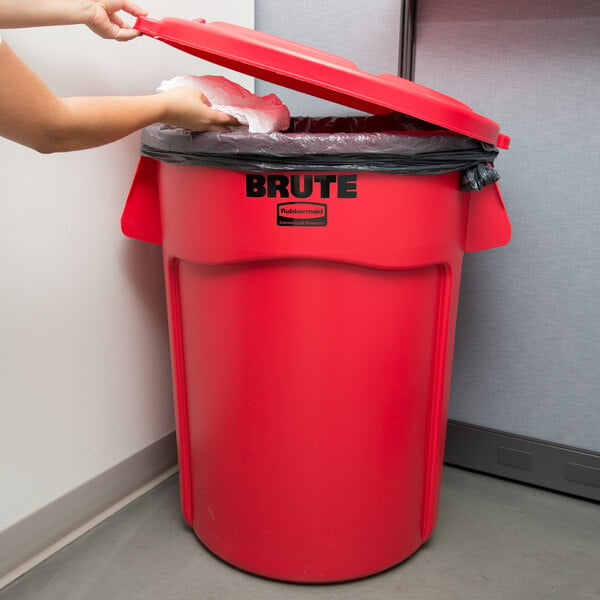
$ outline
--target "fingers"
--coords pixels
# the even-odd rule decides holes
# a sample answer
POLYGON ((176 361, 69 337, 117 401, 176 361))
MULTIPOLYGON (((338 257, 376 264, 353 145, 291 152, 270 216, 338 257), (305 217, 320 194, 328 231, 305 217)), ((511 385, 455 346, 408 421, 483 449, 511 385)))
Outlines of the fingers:
POLYGON ((120 24, 112 22, 108 22, 100 26, 89 27, 97 34, 104 39, 112 39, 118 41, 128 41, 141 35, 141 33, 125 23, 120 24))
POLYGON ((133 16, 145 16, 149 13, 147 11, 136 4, 128 0, 123 0, 121 10, 122 10, 133 16))
POLYGON ((230 126, 239 126, 240 124, 237 119, 232 116, 227 114, 220 111, 213 111, 215 116, 215 120, 217 125, 230 126))
POLYGON ((110 15, 109 14, 110 28, 109 38, 119 41, 128 41, 142 34, 123 21, 123 19, 117 14, 115 13, 110 15))
MULTIPOLYGON (((203 119, 206 124, 204 130, 209 131, 228 131, 230 127, 240 126, 240 123, 234 117, 223 112, 209 108, 203 111, 205 113, 203 119)), ((209 107, 211 107, 209 101, 205 98, 204 103, 209 107)))
MULTIPOLYGON (((227 129, 227 126, 239 126, 240 124, 236 118, 228 114, 221 111, 211 109, 208 114, 215 127, 219 127, 221 129, 227 129)), ((203 92, 199 90, 195 90, 201 102, 210 108, 212 105, 210 101, 203 92)))
POLYGON ((113 39, 117 41, 129 41, 141 35, 142 33, 129 27, 123 27, 125 28, 120 28, 117 34, 113 39))
POLYGON ((141 35, 141 32, 134 29, 129 25, 123 21, 119 15, 115 14, 109 16, 112 24, 112 33, 111 38, 117 41, 128 41, 141 35))
MULTIPOLYGON (((223 112, 210 109, 207 113, 209 119, 212 123, 210 131, 218 131, 227 130, 229 126, 240 126, 239 122, 234 117, 223 112)), ((198 96, 199 100, 209 108, 213 105, 203 92, 199 90, 195 90, 195 92, 198 96)))
POLYGON ((201 102, 205 104, 206 106, 211 107, 212 105, 210 101, 202 91, 198 90, 196 90, 196 92, 201 102))
POLYGON ((210 107, 210 103, 206 96, 199 90, 191 87, 178 87, 160 92, 157 96, 163 105, 163 122, 173 126, 196 131, 227 131, 230 127, 239 125, 238 121, 233 117, 221 111, 216 110, 210 107))
POLYGON ((95 4, 95 9, 94 14, 88 25, 92 30, 100 36, 107 39, 113 39, 119 41, 127 41, 137 37, 142 34, 131 27, 132 26, 124 22, 119 13, 122 12, 127 13, 133 16, 144 16, 149 13, 130 0, 97 0, 95 4))

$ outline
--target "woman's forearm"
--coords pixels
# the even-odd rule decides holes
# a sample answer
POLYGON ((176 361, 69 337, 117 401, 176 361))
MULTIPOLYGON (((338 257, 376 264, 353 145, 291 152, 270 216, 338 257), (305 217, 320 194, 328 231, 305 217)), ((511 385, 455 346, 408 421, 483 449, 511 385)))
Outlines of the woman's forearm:
POLYGON ((110 143, 153 123, 164 121, 167 114, 166 102, 159 94, 146 96, 132 97, 86 97, 58 99, 57 111, 45 126, 33 137, 35 149, 43 153, 60 152, 90 148, 110 143))
POLYGON ((83 23, 88 16, 91 5, 87 0, 0 0, 0 28, 8 28, 31 27, 49 25, 63 25, 83 23))
POLYGON ((211 131, 226 130, 228 126, 238 124, 234 118, 210 108, 203 94, 197 90, 190 88, 177 88, 163 93, 144 96, 102 97, 87 97, 59 99, 62 110, 60 119, 56 119, 56 128, 47 135, 45 141, 46 147, 39 151, 46 152, 65 151, 83 149, 107 144, 154 123, 159 122, 196 131, 211 131))
POLYGON ((164 122, 171 125, 199 131, 222 130, 237 123, 234 119, 209 107, 202 93, 192 88, 179 88, 150 96, 61 98, 56 97, 37 75, 22 62, 6 43, 2 42, 0 46, 0 135, 44 153, 90 148, 111 142, 155 122, 164 122))
POLYGON ((166 104, 160 94, 136 97, 101 97, 61 98, 53 97, 46 102, 44 111, 37 113, 13 112, 14 120, 10 123, 4 122, 4 126, 0 128, 2 135, 42 153, 48 153, 87 149, 110 143, 153 123, 164 121, 167 114, 166 104))
POLYGON ((0 29, 60 25, 85 24, 97 34, 105 38, 112 38, 122 41, 137 37, 138 33, 122 20, 118 13, 124 12, 134 16, 147 15, 146 11, 142 9, 131 0, 0 0, 0 29))

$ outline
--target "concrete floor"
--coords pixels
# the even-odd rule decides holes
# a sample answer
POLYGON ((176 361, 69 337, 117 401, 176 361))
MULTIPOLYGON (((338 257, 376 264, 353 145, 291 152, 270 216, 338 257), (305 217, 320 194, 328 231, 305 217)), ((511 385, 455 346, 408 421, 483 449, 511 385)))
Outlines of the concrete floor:
POLYGON ((538 600, 600 600, 600 508, 598 504, 446 466, 445 470, 439 522, 432 539, 410 559, 387 572, 356 582, 326 585, 299 585, 274 582, 247 574, 229 566, 204 549, 180 517, 176 476, 171 478, 1 591, 0 600, 285 600, 358 600, 391 599, 424 600, 538 600))

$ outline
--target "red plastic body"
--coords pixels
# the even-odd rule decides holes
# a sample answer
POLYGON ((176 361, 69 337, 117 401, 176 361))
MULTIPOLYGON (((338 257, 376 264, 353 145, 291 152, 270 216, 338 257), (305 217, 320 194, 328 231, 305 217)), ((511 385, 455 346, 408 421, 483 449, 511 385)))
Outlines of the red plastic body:
POLYGON ((413 553, 431 535, 437 517, 461 266, 464 252, 503 245, 510 239, 510 225, 496 185, 474 193, 460 192, 458 173, 424 176, 334 172, 327 186, 317 183, 322 173, 280 173, 270 196, 249 196, 247 173, 207 167, 176 166, 142 158, 123 219, 124 233, 163 245, 174 376, 183 514, 202 542, 217 555, 240 568, 268 577, 299 582, 333 582, 363 577, 395 565, 413 553), (313 195, 306 198, 285 197, 284 182, 292 176, 313 178, 313 195))
POLYGON ((507 149, 511 138, 500 133, 498 123, 474 111, 467 105, 437 91, 388 73, 376 75, 360 70, 352 61, 333 54, 278 37, 236 25, 219 22, 207 23, 201 19, 192 21, 174 18, 165 18, 159 21, 139 16, 134 27, 143 33, 200 58, 249 75, 327 100, 370 113, 402 112, 458 133, 507 149))

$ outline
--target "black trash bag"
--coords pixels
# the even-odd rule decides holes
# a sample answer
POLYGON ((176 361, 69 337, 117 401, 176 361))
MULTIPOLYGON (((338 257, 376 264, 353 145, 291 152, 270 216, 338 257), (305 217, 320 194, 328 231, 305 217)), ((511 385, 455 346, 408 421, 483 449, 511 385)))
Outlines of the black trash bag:
POLYGON ((499 150, 492 145, 449 131, 440 129, 429 123, 398 113, 383 115, 348 117, 293 117, 288 131, 265 134, 238 132, 198 132, 157 124, 145 128, 142 133, 142 155, 172 164, 209 166, 246 171, 354 171, 358 170, 411 175, 431 175, 462 171, 461 188, 465 191, 481 191, 482 187, 498 180, 499 176, 492 164, 499 150))

